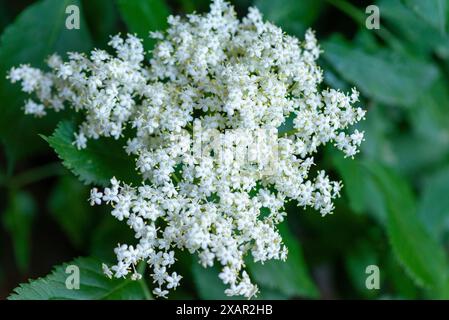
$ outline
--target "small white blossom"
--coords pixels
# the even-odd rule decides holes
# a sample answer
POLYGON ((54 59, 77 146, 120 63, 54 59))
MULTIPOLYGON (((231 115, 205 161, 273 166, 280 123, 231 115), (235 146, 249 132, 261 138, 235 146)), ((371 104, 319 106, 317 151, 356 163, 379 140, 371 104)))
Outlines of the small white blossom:
POLYGON ((142 279, 142 275, 140 273, 136 272, 134 272, 131 277, 132 280, 135 281, 142 279))
POLYGON ((102 266, 103 273, 109 278, 112 278, 113 274, 113 273, 107 265, 103 263, 102 266))
POLYGON ((91 206, 92 205, 100 205, 102 201, 103 194, 102 192, 98 192, 98 189, 96 188, 92 188, 90 194, 90 198, 89 198, 91 206))
POLYGON ((167 298, 167 294, 170 292, 167 290, 163 290, 159 287, 158 287, 153 290, 153 294, 157 296, 157 297, 166 298, 167 298))
POLYGON ((25 111, 25 114, 32 114, 39 117, 42 116, 46 115, 45 108, 44 110, 44 105, 33 102, 35 101, 29 100, 28 100, 24 107, 25 111))
POLYGON ((179 275, 175 272, 174 271, 171 275, 166 277, 167 285, 167 289, 174 289, 178 286, 179 286, 180 281, 182 278, 183 277, 179 275))

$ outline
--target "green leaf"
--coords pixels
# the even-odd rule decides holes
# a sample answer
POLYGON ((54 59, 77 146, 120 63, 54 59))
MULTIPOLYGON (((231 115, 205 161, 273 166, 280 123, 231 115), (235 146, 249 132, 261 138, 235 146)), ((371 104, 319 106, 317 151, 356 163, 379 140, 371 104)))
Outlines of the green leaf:
POLYGON ((362 241, 355 243, 354 247, 349 251, 344 261, 347 273, 355 289, 364 297, 369 298, 373 298, 379 294, 379 290, 371 290, 367 289, 366 285, 366 281, 367 277, 366 268, 370 265, 379 265, 379 259, 377 255, 376 249, 369 241, 362 241))
POLYGON ((48 134, 57 122, 57 117, 54 113, 39 120, 29 116, 24 116, 21 108, 24 103, 25 95, 21 93, 18 85, 10 83, 6 78, 6 73, 13 67, 26 62, 37 67, 42 67, 46 58, 55 51, 63 55, 69 51, 85 51, 91 48, 91 39, 82 14, 82 9, 78 0, 46 0, 34 3, 25 9, 12 24, 7 27, 1 37, 0 42, 0 97, 2 97, 0 104, 1 115, 0 120, 0 138, 5 144, 11 160, 18 159, 34 152, 45 150, 45 145, 38 137, 38 133, 48 134), (65 26, 66 15, 65 10, 69 4, 80 5, 80 30, 68 30, 65 26))
POLYGON ((28 283, 22 284, 13 290, 15 291, 7 298, 10 300, 123 300, 132 300, 149 298, 147 290, 141 281, 133 281, 129 279, 109 279, 102 272, 101 261, 93 258, 77 258, 71 262, 55 267, 52 273, 43 278, 32 280, 28 283), (69 266, 75 266, 79 268, 79 289, 68 289, 66 285, 67 278, 75 274, 69 269, 66 268, 69 266))
POLYGON ((420 290, 413 281, 404 271, 402 267, 398 264, 393 252, 389 252, 388 256, 386 257, 386 261, 381 264, 385 267, 382 268, 383 272, 381 271, 383 275, 389 283, 388 284, 394 288, 396 294, 407 299, 418 299, 418 295, 420 290))
POLYGON ((83 247, 89 239, 90 232, 93 226, 94 219, 94 213, 91 206, 88 203, 89 192, 87 188, 78 181, 72 176, 62 176, 54 187, 49 200, 49 210, 53 217, 58 223, 73 245, 79 249, 83 247))
POLYGON ((447 144, 443 144, 436 139, 430 139, 414 133, 406 132, 399 133, 395 136, 391 136, 389 143, 392 149, 393 155, 393 161, 390 162, 398 171, 414 178, 420 177, 425 171, 441 163, 448 158, 449 151, 447 148, 447 144))
POLYGON ((135 170, 135 164, 131 157, 127 156, 121 143, 111 138, 104 138, 94 141, 89 141, 86 149, 79 150, 73 145, 74 133, 74 126, 72 123, 63 121, 58 126, 53 135, 45 138, 61 159, 64 165, 74 173, 82 181, 88 184, 92 183, 103 185, 108 185, 111 178, 115 176, 119 180, 129 183, 136 183, 140 180, 135 170))
POLYGON ((289 135, 289 133, 294 131, 295 130, 293 120, 294 122, 295 114, 293 113, 291 113, 284 121, 278 129, 278 135, 281 136, 285 135, 289 135))
POLYGON ((255 298, 253 299, 256 300, 288 300, 289 297, 283 293, 280 292, 276 290, 262 286, 259 286, 259 292, 255 298))
POLYGON ((216 300, 226 300, 239 299, 239 297, 231 297, 227 296, 224 292, 227 287, 223 284, 221 280, 218 276, 220 272, 219 268, 216 264, 212 267, 205 268, 200 265, 197 261, 194 261, 192 265, 192 273, 198 294, 201 299, 216 300))
POLYGON ((339 153, 332 156, 332 161, 334 165, 343 178, 344 188, 344 192, 347 196, 349 201, 349 205, 354 212, 359 213, 363 212, 366 208, 366 175, 364 169, 358 161, 349 158, 345 158, 339 153))
POLYGON ((263 264, 254 262, 249 258, 247 262, 248 268, 256 283, 267 288, 276 290, 290 297, 295 297, 295 296, 315 298, 318 297, 318 291, 310 276, 305 262, 303 256, 301 247, 299 243, 288 229, 288 224, 285 220, 279 227, 284 243, 288 249, 288 257, 287 261, 273 260, 268 261, 263 264))
POLYGON ((448 9, 447 0, 424 0, 426 1, 418 0, 404 0, 405 4, 410 8, 420 17, 435 28, 444 34, 446 30, 446 21, 448 9))
POLYGON ((366 96, 379 102, 394 105, 408 106, 417 101, 421 94, 431 87, 432 83, 438 77, 438 70, 434 65, 412 57, 390 51, 374 53, 368 53, 358 48, 352 47, 342 41, 339 41, 334 38, 325 42, 323 46, 324 52, 324 57, 339 74, 344 79, 353 84, 366 96))
POLYGON ((418 206, 418 214, 422 221, 423 221, 429 232, 435 239, 442 240, 443 234, 449 230, 449 169, 447 166, 446 168, 439 170, 427 180, 424 186, 423 193, 418 206))
POLYGON ((357 33, 354 38, 354 44, 358 47, 362 48, 366 51, 372 53, 374 53, 381 49, 381 48, 380 44, 375 35, 371 30, 365 29, 360 29, 357 33))
POLYGON ((416 104, 411 107, 407 112, 410 122, 413 127, 413 131, 423 137, 433 141, 433 144, 438 144, 438 148, 446 150, 449 145, 449 117, 446 116, 449 108, 449 93, 447 89, 449 85, 448 81, 445 81, 443 77, 440 77, 429 90, 425 91, 416 104))
MULTIPOLYGON (((192 265, 192 274, 199 298, 206 300, 243 300, 242 297, 235 296, 231 297, 224 294, 224 292, 227 288, 218 277, 220 270, 215 264, 213 267, 204 268, 195 261, 192 265)), ((277 290, 276 290, 263 286, 259 285, 259 293, 252 299, 261 300, 284 300, 289 297, 277 290)))
POLYGON ((118 7, 122 17, 131 33, 136 33, 140 38, 144 39, 144 46, 147 50, 151 50, 153 48, 155 41, 149 38, 149 32, 152 31, 165 30, 167 26, 167 18, 170 14, 170 10, 164 0, 118 0, 118 7))
POLYGON ((286 0, 282 1, 262 0, 256 0, 254 6, 258 8, 264 16, 264 18, 283 28, 284 31, 293 35, 302 36, 306 29, 311 26, 314 21, 318 18, 324 3, 322 0, 286 0))
POLYGON ((445 18, 440 16, 438 7, 439 0, 412 0, 407 4, 403 2, 406 0, 379 0, 377 4, 381 13, 382 21, 385 21, 388 28, 398 34, 398 36, 404 44, 408 44, 409 51, 415 54, 423 54, 428 55, 434 50, 440 57, 448 59, 449 55, 449 40, 445 31, 440 30, 443 26, 445 18), (419 2, 419 10, 413 10, 419 2))
POLYGON ((13 192, 10 197, 8 206, 2 218, 5 227, 12 239, 15 257, 17 265, 22 272, 26 271, 29 265, 30 255, 30 250, 31 240, 30 242, 33 221, 36 211, 36 205, 31 195, 23 191, 19 191, 17 192, 13 192))
POLYGON ((369 116, 363 121, 356 125, 360 130, 365 132, 365 140, 361 146, 361 154, 366 158, 383 163, 392 163, 394 156, 390 139, 390 135, 394 136, 397 134, 393 116, 390 113, 394 111, 398 111, 398 109, 375 103, 367 111, 369 116))
POLYGON ((371 176, 363 164, 363 160, 359 159, 353 159, 345 158, 342 156, 340 151, 333 150, 330 154, 332 163, 342 178, 343 184, 343 192, 347 197, 349 206, 353 212, 360 214, 367 213, 371 215, 379 224, 384 225, 386 220, 385 205, 381 192, 371 176))
POLYGON ((384 194, 388 210, 387 231, 391 245, 396 256, 409 275, 415 280, 418 285, 430 289, 433 296, 439 298, 447 298, 449 293, 449 283, 448 279, 449 265, 443 248, 430 236, 420 220, 416 212, 415 201, 412 191, 406 181, 392 170, 375 163, 370 163, 367 167, 373 175, 384 194))
POLYGON ((102 206, 103 207, 97 207, 97 210, 100 210, 99 214, 102 218, 92 235, 89 248, 89 254, 91 255, 107 261, 111 261, 116 258, 113 249, 117 246, 118 242, 123 243, 131 243, 135 241, 134 232, 124 223, 119 221, 110 214, 110 208, 102 206))

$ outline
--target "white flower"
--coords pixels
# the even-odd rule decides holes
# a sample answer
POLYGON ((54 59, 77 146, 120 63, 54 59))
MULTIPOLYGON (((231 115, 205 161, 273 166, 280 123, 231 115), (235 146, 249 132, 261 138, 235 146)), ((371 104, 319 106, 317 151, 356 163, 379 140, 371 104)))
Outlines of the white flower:
POLYGON ((91 206, 92 205, 100 205, 102 201, 103 194, 102 192, 98 192, 98 189, 96 188, 92 188, 90 194, 90 198, 89 198, 91 206))
POLYGON ((157 296, 157 297, 166 298, 167 298, 167 294, 170 292, 167 290, 163 290, 159 287, 158 287, 153 290, 153 294, 157 296))
POLYGON ((103 263, 102 266, 103 273, 109 278, 112 278, 113 274, 113 273, 107 265, 103 263))
POLYGON ((236 282, 237 274, 228 267, 226 267, 228 266, 224 267, 222 271, 219 275, 219 277, 223 282, 225 284, 232 284, 236 282))
POLYGON ((179 287, 179 283, 182 278, 183 277, 179 275, 175 272, 173 272, 171 276, 167 276, 166 278, 167 284, 167 289, 175 289, 178 285, 179 287))
MULTIPOLYGON (((34 94, 38 103, 28 99, 24 112, 43 117, 49 109, 59 110, 68 107, 85 115, 73 142, 78 149, 87 148, 87 140, 108 137, 118 139, 127 133, 124 149, 135 161, 135 168, 141 175, 142 185, 131 186, 112 177, 110 186, 100 191, 93 187, 89 200, 92 205, 105 202, 113 207, 111 214, 128 225, 134 231, 136 244, 119 246, 115 249, 117 264, 104 270, 108 276, 125 277, 141 261, 148 263, 158 287, 153 291, 156 296, 166 297, 168 290, 178 287, 181 276, 168 270, 175 264, 175 249, 184 249, 197 256, 204 268, 219 264, 221 268, 219 278, 227 285, 226 294, 253 297, 258 291, 245 270, 244 258, 249 255, 257 262, 287 258, 287 252, 277 228, 285 216, 284 201, 294 200, 302 207, 310 207, 325 215, 332 213, 334 208, 333 200, 340 195, 341 183, 331 180, 325 172, 318 169, 314 175, 311 169, 315 162, 315 154, 324 144, 333 144, 348 157, 354 156, 363 140, 363 133, 349 128, 365 117, 365 110, 353 106, 360 96, 354 88, 349 94, 332 89, 322 90, 323 72, 316 63, 321 51, 313 32, 308 30, 303 41, 287 35, 279 28, 264 20, 256 8, 250 8, 247 16, 239 21, 232 5, 222 0, 214 0, 207 15, 169 16, 167 32, 154 32, 150 34, 157 41, 150 59, 146 64, 141 40, 132 35, 112 37, 109 43, 114 54, 94 49, 89 56, 72 52, 65 63, 56 54, 48 59, 49 73, 24 65, 10 70, 8 77, 12 82, 21 82, 23 91, 34 94), (252 149, 262 131, 269 134, 271 144, 252 149), (291 128, 285 133, 278 132, 278 128, 288 121, 291 128)), ((135 272, 130 276, 136 280, 141 276, 135 272)))
POLYGON ((25 114, 33 114, 37 116, 42 116, 46 115, 45 108, 44 110, 44 105, 35 103, 34 101, 30 100, 28 100, 24 107, 25 111, 25 114))
POLYGON ((140 273, 136 272, 134 272, 131 277, 132 280, 135 281, 142 279, 142 275, 140 273))
POLYGON ((117 278, 121 278, 126 276, 129 272, 128 268, 129 266, 122 261, 118 261, 117 265, 112 266, 111 270, 115 273, 115 277, 117 278))
POLYGON ((175 260, 174 255, 174 251, 169 251, 171 252, 166 253, 168 252, 163 253, 162 259, 162 265, 166 266, 170 266, 170 265, 174 264, 175 260))
POLYGON ((75 139, 74 143, 78 149, 81 149, 86 148, 87 144, 87 140, 85 136, 82 132, 78 133, 75 133, 75 139))
POLYGON ((166 279, 168 276, 167 272, 166 271, 166 267, 162 267, 156 266, 154 268, 154 274, 152 275, 155 283, 156 281, 160 287, 164 282, 165 284, 166 279))

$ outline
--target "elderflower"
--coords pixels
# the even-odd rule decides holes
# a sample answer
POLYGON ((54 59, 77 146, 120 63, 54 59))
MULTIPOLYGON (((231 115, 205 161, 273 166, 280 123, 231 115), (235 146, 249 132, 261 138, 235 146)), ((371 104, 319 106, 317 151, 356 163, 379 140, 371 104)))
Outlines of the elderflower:
MULTIPOLYGON (((222 269, 218 277, 227 285, 226 294, 253 297, 259 290, 245 270, 244 258, 248 255, 261 263, 273 259, 286 260, 287 251, 277 227, 285 218, 284 202, 294 199, 300 207, 311 207, 325 215, 333 212, 333 200, 340 195, 341 183, 330 179, 324 170, 312 175, 311 168, 315 163, 314 155, 323 144, 332 143, 348 157, 354 157, 363 139, 363 133, 356 130, 352 133, 347 130, 364 117, 364 110, 352 106, 358 101, 358 92, 354 89, 348 94, 332 89, 320 89, 323 79, 323 72, 316 63, 321 51, 313 32, 307 30, 304 41, 287 35, 279 28, 263 20, 257 8, 250 8, 247 16, 239 21, 232 6, 222 0, 214 0, 206 15, 191 14, 184 18, 173 16, 168 17, 169 28, 164 32, 154 32, 150 35, 157 41, 150 60, 146 62, 142 41, 133 35, 112 37, 109 43, 116 54, 94 49, 89 56, 72 52, 65 63, 57 54, 47 60, 50 71, 46 72, 24 65, 10 70, 9 79, 13 82, 21 82, 23 91, 34 94, 37 102, 29 99, 25 106, 25 113, 43 117, 50 109, 57 111, 67 107, 83 114, 84 118, 74 137, 74 143, 79 150, 88 147, 89 140, 104 137, 122 138, 127 131, 125 150, 136 162, 136 167, 142 178, 142 185, 133 186, 112 177, 110 186, 101 191, 93 187, 89 200, 92 205, 111 204, 114 218, 126 223, 135 233, 136 245, 120 244, 115 250, 118 262, 112 267, 102 266, 106 275, 121 278, 129 275, 136 280, 140 278, 135 266, 143 260, 151 267, 156 296, 167 297, 168 290, 177 288, 182 277, 169 269, 176 263, 175 249, 186 250, 197 256, 200 264, 206 268, 218 263, 222 269), (275 159, 266 171, 267 163, 249 166, 245 157, 234 157, 233 148, 243 145, 252 146, 256 143, 250 134, 259 131, 274 132, 270 139, 275 147, 275 159), (203 128, 197 136, 203 141, 218 139, 225 142, 223 148, 209 152, 191 152, 196 139, 192 135, 195 128, 203 128), (292 129, 281 134, 277 129, 288 121, 292 121, 292 129)), ((269 148, 248 151, 248 158, 257 158, 258 153, 268 160, 269 148)))

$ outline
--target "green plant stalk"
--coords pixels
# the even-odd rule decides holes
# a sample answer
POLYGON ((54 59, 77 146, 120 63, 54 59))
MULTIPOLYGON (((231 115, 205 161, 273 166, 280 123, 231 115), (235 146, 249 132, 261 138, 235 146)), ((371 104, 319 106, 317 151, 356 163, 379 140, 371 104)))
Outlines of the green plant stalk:
POLYGON ((153 298, 147 284, 145 280, 144 274, 146 269, 146 262, 144 261, 140 263, 138 267, 138 271, 142 276, 142 278, 138 280, 139 283, 143 291, 144 295, 147 300, 153 300, 153 298))
POLYGON ((18 189, 24 186, 44 179, 53 176, 63 174, 65 170, 59 162, 53 162, 55 163, 50 163, 42 166, 33 168, 29 170, 19 174, 11 179, 2 179, 2 184, 13 189, 18 189))

